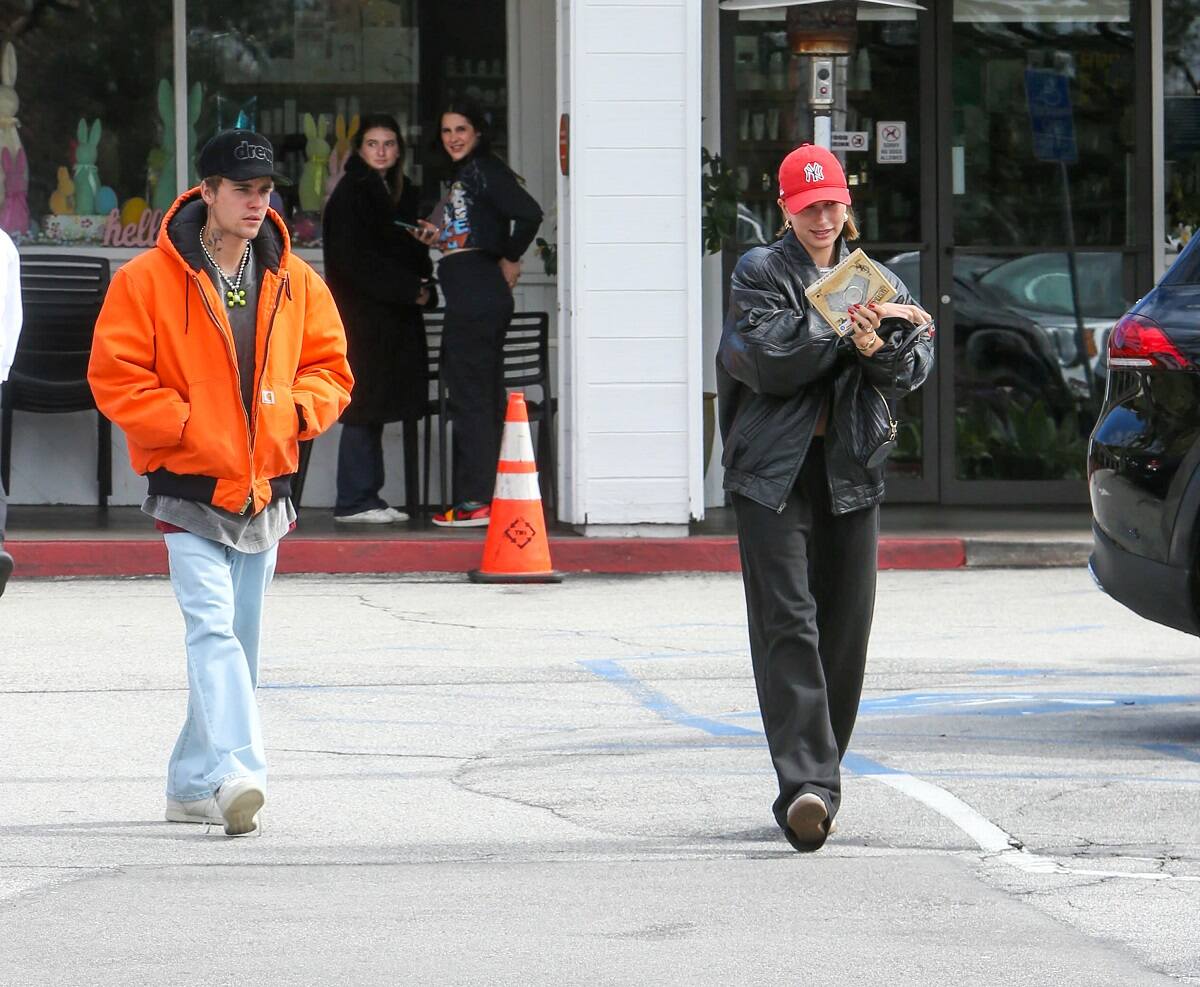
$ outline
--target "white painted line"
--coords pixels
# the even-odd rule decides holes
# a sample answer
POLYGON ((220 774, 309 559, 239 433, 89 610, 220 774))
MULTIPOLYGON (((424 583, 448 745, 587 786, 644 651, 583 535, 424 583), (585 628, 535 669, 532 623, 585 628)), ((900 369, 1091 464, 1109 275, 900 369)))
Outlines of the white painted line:
POLYGON ((1129 880, 1200 882, 1200 875, 1180 875, 1163 872, 1141 872, 1076 868, 1068 867, 1049 858, 1032 854, 1021 845, 1020 841, 989 820, 972 807, 945 789, 905 773, 888 772, 867 775, 870 779, 889 786, 934 810, 972 838, 981 849, 1018 870, 1032 874, 1131 879, 1129 880))

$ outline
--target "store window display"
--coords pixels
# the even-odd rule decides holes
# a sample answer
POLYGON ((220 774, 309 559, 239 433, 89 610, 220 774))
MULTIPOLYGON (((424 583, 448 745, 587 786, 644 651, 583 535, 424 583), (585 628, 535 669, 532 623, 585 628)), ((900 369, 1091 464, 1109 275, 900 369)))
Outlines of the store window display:
MULTIPOLYGON (((435 150, 430 127, 438 107, 448 99, 471 98, 487 109, 498 149, 507 146, 506 5, 488 0, 463 0, 450 6, 439 0, 286 0, 266 5, 236 5, 220 0, 187 0, 182 23, 174 22, 172 3, 137 4, 138 18, 129 17, 129 5, 93 0, 73 0, 72 4, 0 5, 0 35, 12 43, 0 50, 0 224, 18 244, 142 247, 153 243, 162 215, 177 195, 176 111, 183 113, 189 166, 197 146, 219 130, 241 126, 267 135, 277 149, 280 168, 294 183, 279 202, 296 247, 320 247, 320 212, 343 172, 358 118, 369 112, 387 112, 398 120, 408 152, 403 169, 420 186, 435 150), (174 33, 186 34, 187 94, 174 92, 174 33)), ((185 181, 195 185, 199 177, 190 166, 185 181)), ((441 192, 427 186, 431 205, 441 192)))
POLYGON ((81 242, 125 245, 125 226, 152 228, 150 213, 164 162, 174 157, 174 131, 160 118, 158 88, 171 79, 171 10, 168 4, 143 4, 136 19, 123 6, 96 0, 83 0, 71 5, 45 5, 32 12, 7 5, 0 15, 0 34, 9 39, 0 55, 0 166, 3 170, 3 196, 0 200, 0 224, 18 244, 73 244, 81 242))

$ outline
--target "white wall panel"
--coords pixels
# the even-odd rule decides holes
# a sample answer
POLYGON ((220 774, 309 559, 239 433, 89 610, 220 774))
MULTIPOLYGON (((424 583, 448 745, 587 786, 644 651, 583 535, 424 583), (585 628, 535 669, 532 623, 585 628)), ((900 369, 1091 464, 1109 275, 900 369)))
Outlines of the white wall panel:
POLYGON ((681 295, 687 290, 686 256, 694 252, 699 261, 699 250, 684 245, 606 244, 589 245, 582 287, 586 290, 637 290, 641 289, 676 290, 681 292, 680 305, 686 304, 686 298, 681 295))
POLYGON ((617 100, 688 100, 687 83, 685 71, 685 56, 681 54, 636 54, 626 55, 604 54, 580 56, 581 65, 576 70, 587 87, 586 99, 617 100))
POLYGON ((589 343, 590 379, 595 383, 611 384, 620 383, 638 384, 645 381, 686 384, 687 364, 687 340, 683 338, 668 339, 646 338, 591 339, 589 343))
POLYGON ((613 434, 596 434, 591 437, 590 475, 592 479, 675 479, 687 474, 686 433, 617 433, 613 434))
POLYGON ((681 203, 686 201, 683 192, 687 164, 684 149, 660 148, 627 148, 623 149, 588 149, 582 152, 580 166, 588 175, 588 196, 644 195, 649 196, 669 195, 677 197, 681 203))
POLYGON ((643 524, 682 524, 678 504, 687 500, 689 491, 686 477, 657 479, 600 479, 588 481, 584 486, 584 498, 587 504, 586 521, 588 525, 620 524, 629 523, 631 516, 643 524))
POLYGON ((584 396, 597 423, 595 427, 589 429, 589 435, 616 432, 668 432, 683 433, 688 429, 687 400, 687 384, 647 383, 638 384, 589 384, 584 391, 584 396))
POLYGON ((685 11, 681 5, 655 6, 644 4, 631 4, 624 6, 606 6, 593 4, 586 7, 581 22, 583 26, 582 38, 585 50, 589 54, 612 53, 681 53, 686 40, 686 22, 685 11))
POLYGON ((566 277, 571 303, 562 318, 571 320, 574 430, 564 457, 572 463, 575 500, 564 516, 590 532, 596 526, 683 525, 697 511, 702 514, 699 273, 700 9, 698 0, 563 0, 565 17, 559 26, 571 72, 559 83, 569 89, 572 112, 571 176, 560 188, 560 203, 570 203, 573 259, 566 277))
POLYGON ((591 242, 603 244, 626 243, 662 243, 683 244, 686 237, 685 203, 678 195, 670 196, 592 196, 587 199, 581 208, 581 219, 589 226, 591 242))
POLYGON ((607 291, 597 290, 589 291, 588 330, 591 340, 612 336, 624 337, 639 335, 667 336, 672 335, 686 337, 689 328, 682 312, 679 292, 658 290, 636 291, 621 288, 607 291))
POLYGON ((592 100, 587 107, 588 126, 585 133, 578 136, 587 148, 613 148, 653 146, 660 148, 686 148, 685 103, 677 100, 642 100, 636 101, 592 100))

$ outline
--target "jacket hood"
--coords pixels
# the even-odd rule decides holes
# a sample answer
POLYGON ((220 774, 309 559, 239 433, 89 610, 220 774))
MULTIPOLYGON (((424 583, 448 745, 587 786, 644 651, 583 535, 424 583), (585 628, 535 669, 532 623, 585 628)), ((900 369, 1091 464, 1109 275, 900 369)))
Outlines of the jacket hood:
MULTIPOLYGON (((199 245, 200 232, 207 220, 207 209, 198 186, 181 194, 164 217, 156 246, 196 273, 203 269, 204 257, 199 245)), ((269 207, 266 218, 253 242, 256 263, 278 275, 290 252, 290 239, 283 219, 269 207)))

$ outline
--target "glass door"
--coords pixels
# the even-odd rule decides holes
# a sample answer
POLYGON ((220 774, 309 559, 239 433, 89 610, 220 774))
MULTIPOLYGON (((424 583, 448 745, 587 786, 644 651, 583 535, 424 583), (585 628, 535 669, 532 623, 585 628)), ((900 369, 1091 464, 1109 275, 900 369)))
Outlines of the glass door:
POLYGON ((1146 120, 1140 87, 1133 0, 1085 0, 1069 5, 1043 0, 1016 4, 998 0, 955 0, 938 6, 941 93, 939 117, 943 155, 939 162, 939 273, 941 488, 943 502, 1085 502, 1085 446, 1104 388, 1104 348, 1107 331, 1148 283, 1150 234, 1148 211, 1137 206, 1150 201, 1148 157, 1136 140, 1137 120, 1146 120))
MULTIPOLYGON (((936 285, 932 250, 936 180, 933 116, 921 108, 933 105, 932 17, 926 12, 841 0, 828 3, 722 14, 723 80, 722 144, 725 162, 735 175, 738 195, 736 241, 726 249, 727 274, 740 255, 754 245, 773 241, 781 225, 776 174, 781 159, 799 143, 828 143, 845 168, 864 250, 889 266, 928 307, 936 285)), ((937 390, 932 384, 902 402, 900 443, 889 464, 889 500, 928 501, 937 498, 938 470, 937 390)))

